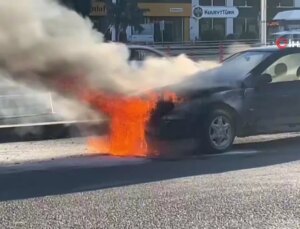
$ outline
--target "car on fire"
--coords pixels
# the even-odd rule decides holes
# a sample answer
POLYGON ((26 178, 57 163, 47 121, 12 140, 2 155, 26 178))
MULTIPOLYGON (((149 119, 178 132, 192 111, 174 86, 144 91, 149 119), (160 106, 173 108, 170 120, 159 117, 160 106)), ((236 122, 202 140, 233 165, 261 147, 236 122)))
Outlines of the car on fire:
POLYGON ((228 150, 233 144, 235 137, 243 137, 262 134, 269 134, 300 131, 300 48, 279 49, 275 47, 264 47, 251 49, 237 53, 228 58, 218 67, 192 76, 179 84, 169 86, 157 91, 174 91, 183 101, 179 103, 168 101, 161 101, 153 112, 147 130, 147 136, 153 139, 165 140, 196 139, 200 142, 201 149, 211 153, 220 153, 228 150))

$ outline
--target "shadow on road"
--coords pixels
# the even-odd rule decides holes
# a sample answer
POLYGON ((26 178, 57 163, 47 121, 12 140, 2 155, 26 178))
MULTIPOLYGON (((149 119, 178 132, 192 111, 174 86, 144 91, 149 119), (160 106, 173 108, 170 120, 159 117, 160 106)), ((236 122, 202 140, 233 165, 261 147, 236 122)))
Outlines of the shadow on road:
POLYGON ((0 201, 29 198, 50 195, 54 195, 101 189, 120 186, 158 181, 176 178, 199 175, 219 173, 267 166, 285 163, 300 160, 300 137, 258 143, 253 143, 238 145, 234 147, 233 151, 228 154, 220 155, 207 155, 196 157, 170 161, 164 160, 150 160, 144 164, 109 167, 77 168, 60 169, 39 171, 26 171, 17 173, 5 174, 0 174, 0 182, 1 186, 0 193, 0 201))

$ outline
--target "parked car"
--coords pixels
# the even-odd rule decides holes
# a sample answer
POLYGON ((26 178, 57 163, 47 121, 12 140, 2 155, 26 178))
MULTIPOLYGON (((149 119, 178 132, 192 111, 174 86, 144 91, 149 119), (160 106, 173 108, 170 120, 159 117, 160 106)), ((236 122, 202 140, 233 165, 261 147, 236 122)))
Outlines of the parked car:
POLYGON ((147 131, 147 136, 152 139, 167 140, 190 139, 196 139, 201 143, 201 147, 211 153, 218 153, 226 151, 231 147, 236 136, 243 137, 254 135, 300 131, 300 48, 288 48, 281 50, 275 47, 263 47, 240 52, 226 59, 222 65, 209 71, 200 73, 178 84, 157 90, 158 92, 166 90, 175 92, 184 101, 180 103, 166 102, 159 102, 157 107, 153 112, 147 131))
POLYGON ((282 31, 271 34, 271 40, 269 44, 274 44, 272 45, 276 44, 276 42, 279 38, 281 39, 283 38, 287 40, 288 41, 292 41, 297 42, 295 41, 300 41, 300 30, 291 30, 289 31, 282 31))
POLYGON ((128 47, 130 51, 130 54, 129 61, 143 61, 147 58, 151 57, 162 58, 166 57, 168 56, 164 53, 158 50, 147 46, 135 45, 129 45, 128 47))

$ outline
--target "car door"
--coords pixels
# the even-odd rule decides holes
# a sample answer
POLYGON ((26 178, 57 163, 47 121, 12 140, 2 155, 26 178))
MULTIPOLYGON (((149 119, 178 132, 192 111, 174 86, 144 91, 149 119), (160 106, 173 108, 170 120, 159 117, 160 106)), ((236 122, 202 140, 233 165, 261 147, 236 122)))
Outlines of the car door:
POLYGON ((270 74, 272 77, 272 81, 268 84, 254 88, 250 88, 246 89, 245 94, 247 104, 247 109, 249 121, 256 131, 262 133, 292 131, 300 129, 300 53, 294 53, 292 54, 288 54, 283 56, 267 67, 263 74, 270 74))

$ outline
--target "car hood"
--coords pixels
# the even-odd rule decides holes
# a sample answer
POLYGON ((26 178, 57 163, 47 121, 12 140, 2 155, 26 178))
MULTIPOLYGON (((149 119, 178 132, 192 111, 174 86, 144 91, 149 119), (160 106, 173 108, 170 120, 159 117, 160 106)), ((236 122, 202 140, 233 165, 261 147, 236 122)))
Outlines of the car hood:
POLYGON ((207 71, 199 73, 179 83, 165 87, 160 89, 162 91, 169 91, 174 93, 181 97, 189 97, 189 98, 201 96, 204 94, 209 93, 237 88, 241 87, 243 81, 239 75, 233 71, 224 71, 223 67, 220 67, 207 71))

